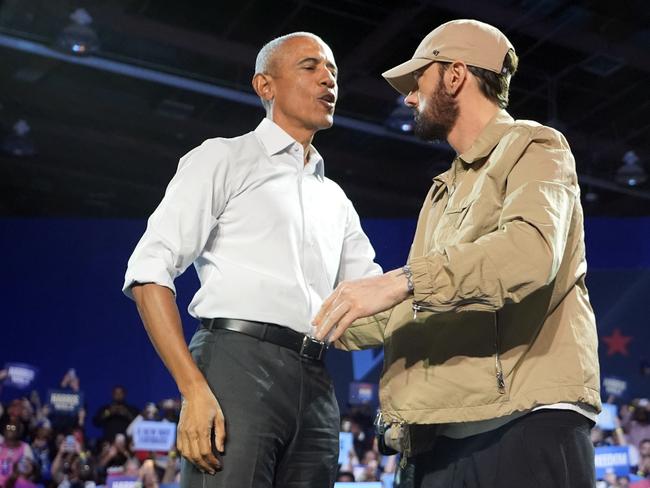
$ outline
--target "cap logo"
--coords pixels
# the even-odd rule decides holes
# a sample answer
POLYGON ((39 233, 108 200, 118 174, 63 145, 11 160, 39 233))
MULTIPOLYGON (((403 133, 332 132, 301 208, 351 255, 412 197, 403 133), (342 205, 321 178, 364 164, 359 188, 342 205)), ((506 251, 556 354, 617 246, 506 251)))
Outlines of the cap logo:
POLYGON ((434 56, 438 56, 439 54, 439 50, 433 50, 433 54, 434 56))

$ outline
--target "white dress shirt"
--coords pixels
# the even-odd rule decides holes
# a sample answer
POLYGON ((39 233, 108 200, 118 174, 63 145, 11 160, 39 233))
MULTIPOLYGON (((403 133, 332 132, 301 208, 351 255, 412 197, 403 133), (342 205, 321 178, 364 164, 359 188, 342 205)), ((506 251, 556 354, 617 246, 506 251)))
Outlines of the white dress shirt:
POLYGON ((171 181, 161 202, 149 219, 146 230, 128 262, 123 291, 132 298, 130 287, 135 283, 153 282, 168 287, 175 293, 174 280, 193 262, 201 284, 187 311, 196 318, 232 318, 268 322, 283 325, 308 334, 312 332, 311 320, 339 281, 381 274, 381 268, 373 262, 375 253, 361 227, 358 215, 340 187, 324 176, 323 158, 310 146, 309 161, 305 166, 303 147, 272 121, 265 118, 255 130, 239 137, 210 139, 181 158, 177 172, 171 181))

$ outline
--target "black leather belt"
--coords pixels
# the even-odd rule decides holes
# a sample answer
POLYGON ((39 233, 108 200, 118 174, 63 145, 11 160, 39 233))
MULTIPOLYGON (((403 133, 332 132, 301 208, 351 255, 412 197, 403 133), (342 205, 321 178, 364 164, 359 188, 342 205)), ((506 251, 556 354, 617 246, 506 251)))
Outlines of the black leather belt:
POLYGON ((290 349, 298 353, 302 357, 314 360, 323 360, 328 344, 288 328, 274 324, 246 320, 223 318, 215 318, 211 319, 201 319, 201 326, 209 330, 223 329, 241 333, 290 349))

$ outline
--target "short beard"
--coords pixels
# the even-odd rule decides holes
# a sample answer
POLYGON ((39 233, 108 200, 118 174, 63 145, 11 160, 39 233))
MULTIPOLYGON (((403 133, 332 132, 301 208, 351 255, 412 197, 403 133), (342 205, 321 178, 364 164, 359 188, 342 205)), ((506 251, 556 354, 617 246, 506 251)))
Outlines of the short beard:
POLYGON ((459 111, 458 104, 455 98, 447 93, 444 87, 443 81, 441 77, 435 90, 428 101, 424 112, 416 112, 414 120, 414 134, 419 138, 428 141, 445 141, 457 120, 459 111))

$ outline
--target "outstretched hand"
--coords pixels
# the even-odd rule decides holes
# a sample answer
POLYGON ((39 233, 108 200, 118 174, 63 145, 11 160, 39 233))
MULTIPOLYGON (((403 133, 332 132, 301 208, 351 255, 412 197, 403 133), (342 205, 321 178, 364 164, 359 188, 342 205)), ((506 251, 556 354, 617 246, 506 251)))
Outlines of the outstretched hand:
POLYGON ((313 322, 316 327, 316 338, 322 340, 327 336, 329 342, 335 342, 356 319, 369 316, 387 310, 406 299, 409 295, 407 278, 401 269, 397 269, 383 275, 342 282, 325 301, 313 322))
POLYGON ((216 470, 221 468, 220 462, 212 451, 211 434, 214 428, 214 443, 217 451, 223 452, 225 441, 225 420, 219 403, 207 384, 200 386, 190 394, 184 396, 181 409, 177 435, 177 450, 186 458, 194 464, 201 470, 210 474, 214 474, 216 470))

